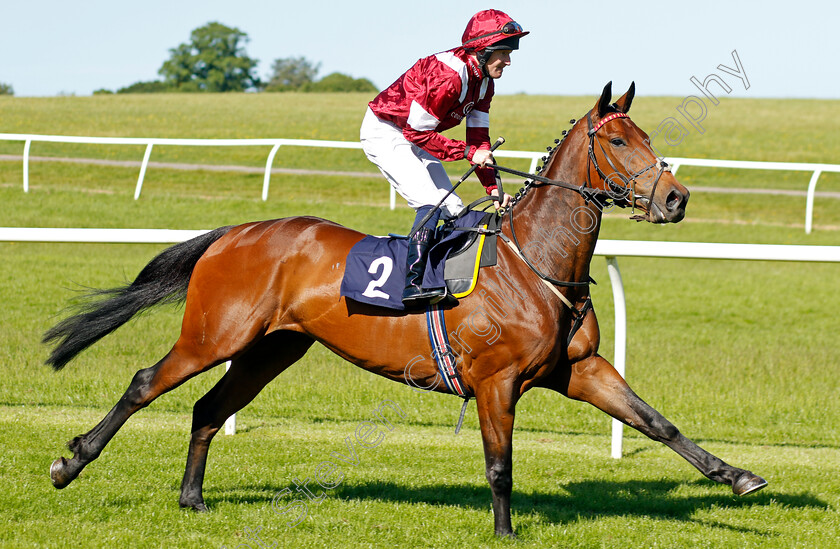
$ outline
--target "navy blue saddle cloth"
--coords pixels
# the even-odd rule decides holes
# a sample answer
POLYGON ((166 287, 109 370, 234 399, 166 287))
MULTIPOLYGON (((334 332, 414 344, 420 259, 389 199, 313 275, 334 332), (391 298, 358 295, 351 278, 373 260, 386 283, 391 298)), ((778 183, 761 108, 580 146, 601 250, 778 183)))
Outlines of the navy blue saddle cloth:
MULTIPOLYGON (((406 238, 369 236, 365 237, 353 247, 347 256, 344 275, 341 286, 341 295, 355 301, 397 310, 405 310, 401 298, 405 283, 406 261, 409 242, 406 238)), ((443 225, 443 236, 430 251, 422 287, 429 290, 446 287, 444 272, 447 259, 452 253, 464 248, 475 238, 477 233, 470 231, 454 230, 454 227, 477 227, 486 224, 485 217, 495 215, 484 212, 471 210, 448 225, 443 225)))

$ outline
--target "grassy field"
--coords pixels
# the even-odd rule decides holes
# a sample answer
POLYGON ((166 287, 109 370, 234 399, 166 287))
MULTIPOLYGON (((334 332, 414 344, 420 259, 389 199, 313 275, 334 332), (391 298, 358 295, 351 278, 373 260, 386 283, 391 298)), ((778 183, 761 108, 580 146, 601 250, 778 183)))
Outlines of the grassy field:
MULTIPOLYGON (((134 276, 162 246, 90 244, 0 243, 0 320, 0 476, 6 489, 0 500, 0 547, 258 547, 253 531, 270 547, 503 547, 515 545, 492 537, 492 515, 475 410, 472 404, 461 435, 452 435, 460 401, 448 396, 417 393, 346 364, 318 346, 239 414, 236 437, 217 436, 210 454, 204 494, 213 512, 201 515, 177 509, 178 491, 186 455, 192 404, 222 376, 220 368, 196 378, 133 417, 102 454, 71 486, 59 492, 50 485, 47 470, 71 437, 92 428, 121 395, 136 370, 159 360, 177 337, 181 310, 173 306, 140 318, 103 340, 57 375, 41 364, 49 351, 38 342, 79 286, 112 286, 134 276), (408 415, 376 450, 359 451, 360 465, 293 529, 271 509, 272 498, 296 479, 308 477, 385 398, 397 402, 408 415)), ((609 418, 591 407, 536 389, 519 404, 515 432, 513 518, 521 547, 840 547, 840 406, 837 265, 642 259, 621 259, 629 311, 628 378, 638 393, 701 445, 734 465, 751 469, 771 481, 766 490, 742 499, 704 478, 669 450, 626 428, 624 460, 609 458, 609 418)), ((387 209, 387 187, 381 179, 276 175, 269 202, 259 200, 262 175, 149 169, 142 199, 131 200, 137 169, 33 162, 31 192, 23 194, 19 161, 0 162, 0 210, 4 226, 200 228, 297 214, 319 215, 374 234, 405 230, 414 216, 406 207, 387 209)), ((0 99, 0 132, 173 137, 280 137, 354 140, 366 96, 248 95, 0 99)), ((817 198, 814 234, 804 235, 804 197, 699 193, 703 186, 805 189, 809 174, 683 169, 679 179, 694 191, 685 222, 661 228, 628 221, 626 212, 606 216, 601 238, 839 245, 840 200, 817 198)), ((725 100, 709 112, 706 134, 690 136, 673 156, 824 162, 840 159, 840 101, 725 100)), ((541 150, 596 99, 513 96, 494 100, 494 132, 506 136, 509 149, 541 150)), ((153 161, 262 166, 268 150, 160 148, 153 161)), ((274 166, 373 172, 361 154, 294 149, 279 154, 274 166)), ((594 259, 594 301, 602 324, 602 354, 612 357, 613 300, 603 259, 594 259)), ((143 149, 36 144, 32 155, 139 160, 143 149)), ((638 97, 631 113, 640 126, 651 131, 664 117, 674 116, 679 99, 638 97)), ((840 190, 840 180, 824 175, 818 190, 840 190)), ((23 144, 0 142, 0 154, 20 154, 23 144)))

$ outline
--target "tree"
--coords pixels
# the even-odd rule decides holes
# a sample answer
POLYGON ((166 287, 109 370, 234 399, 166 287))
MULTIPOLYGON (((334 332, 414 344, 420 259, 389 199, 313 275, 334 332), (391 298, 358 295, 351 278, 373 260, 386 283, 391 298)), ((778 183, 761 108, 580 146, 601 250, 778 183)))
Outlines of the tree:
POLYGON ((300 90, 307 92, 376 92, 377 90, 371 81, 365 78, 360 78, 356 79, 346 74, 336 72, 328 75, 316 82, 304 85, 300 90))
POLYGON ((296 58, 286 58, 276 59, 273 64, 270 79, 264 90, 269 92, 280 91, 294 91, 309 83, 313 82, 320 68, 320 63, 314 65, 303 57, 296 58))
POLYGON ((217 22, 211 22, 192 31, 189 43, 184 43, 170 50, 171 56, 161 67, 159 74, 164 77, 166 84, 180 91, 202 91, 215 92, 242 91, 258 88, 260 84, 259 79, 255 74, 256 60, 247 56, 242 44, 248 41, 247 34, 236 28, 231 28, 217 22))
POLYGON ((13 87, 9 84, 7 84, 0 82, 0 95, 14 95, 14 92, 13 87))

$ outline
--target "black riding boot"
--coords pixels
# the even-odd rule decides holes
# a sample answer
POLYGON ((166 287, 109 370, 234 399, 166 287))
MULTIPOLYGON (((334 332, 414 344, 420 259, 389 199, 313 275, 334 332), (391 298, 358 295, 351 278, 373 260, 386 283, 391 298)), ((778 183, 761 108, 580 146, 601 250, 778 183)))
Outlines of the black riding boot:
POLYGON ((424 290, 422 286, 429 250, 432 244, 433 230, 426 227, 421 227, 409 241, 407 258, 406 281, 402 299, 403 304, 407 307, 419 306, 438 301, 447 293, 444 288, 424 290))

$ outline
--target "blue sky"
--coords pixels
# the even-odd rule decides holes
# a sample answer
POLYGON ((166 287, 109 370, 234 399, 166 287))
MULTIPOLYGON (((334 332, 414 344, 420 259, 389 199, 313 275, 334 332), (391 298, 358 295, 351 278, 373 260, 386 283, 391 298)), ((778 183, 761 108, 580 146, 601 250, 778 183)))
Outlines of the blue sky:
POLYGON ((247 0, 147 0, 132 3, 109 0, 29 0, 25 2, 5 2, 0 11, 0 82, 11 84, 17 96, 88 95, 98 88, 116 89, 138 81, 155 79, 171 48, 188 41, 191 30, 213 20, 238 28, 249 35, 246 52, 259 60, 258 73, 267 77, 273 59, 302 56, 321 65, 320 77, 335 71, 370 79, 379 89, 388 85, 418 58, 458 45, 467 20, 474 12, 491 7, 506 11, 532 33, 522 43, 504 77, 497 84, 497 93, 597 95, 608 80, 614 81, 614 89, 623 90, 635 79, 638 94, 684 96, 699 93, 689 80, 693 75, 702 81, 721 64, 735 68, 732 51, 737 51, 750 85, 748 90, 738 78, 728 77, 733 97, 840 98, 840 34, 836 30, 840 9, 838 2, 802 0, 796 2, 715 0, 699 2, 651 1, 545 1, 457 2, 432 0, 417 2, 359 0, 302 2, 247 0))

